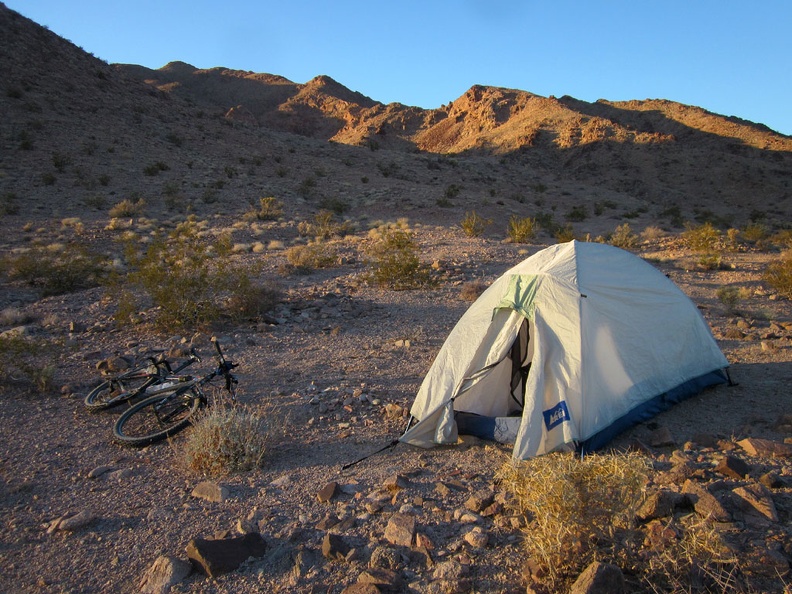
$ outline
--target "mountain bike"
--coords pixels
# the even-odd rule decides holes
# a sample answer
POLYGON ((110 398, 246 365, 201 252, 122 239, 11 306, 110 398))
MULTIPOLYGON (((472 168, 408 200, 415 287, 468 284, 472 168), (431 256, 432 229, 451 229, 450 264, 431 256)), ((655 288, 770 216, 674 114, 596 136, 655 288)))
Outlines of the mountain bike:
POLYGON ((155 386, 162 387, 175 384, 175 379, 171 377, 176 375, 194 363, 201 360, 192 348, 189 357, 174 369, 169 361, 162 356, 156 357, 147 357, 145 362, 128 371, 116 375, 107 379, 88 393, 84 400, 85 407, 91 412, 96 412, 109 409, 147 394, 155 386))
POLYGON ((113 429, 113 439, 123 445, 142 447, 170 437, 187 427, 196 413, 208 404, 204 388, 218 376, 225 379, 225 388, 232 400, 236 401, 236 387, 239 381, 230 371, 239 365, 226 359, 215 336, 212 340, 217 353, 217 368, 201 378, 189 378, 179 385, 165 388, 153 388, 155 393, 127 409, 117 420, 113 429))

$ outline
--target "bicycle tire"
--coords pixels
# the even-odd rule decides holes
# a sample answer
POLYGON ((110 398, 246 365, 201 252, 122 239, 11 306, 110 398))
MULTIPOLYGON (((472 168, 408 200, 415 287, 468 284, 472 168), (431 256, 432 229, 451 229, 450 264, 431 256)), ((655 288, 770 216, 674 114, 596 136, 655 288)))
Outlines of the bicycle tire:
POLYGON ((138 395, 142 387, 152 379, 151 373, 145 373, 148 367, 134 370, 126 374, 104 381, 88 393, 84 400, 85 407, 91 412, 97 412, 105 410, 129 401, 138 395))
POLYGON ((174 435, 188 426, 192 418, 206 403, 205 397, 195 385, 176 389, 171 392, 155 395, 140 401, 129 408, 118 418, 113 429, 113 439, 123 445, 141 447, 158 442, 174 435))

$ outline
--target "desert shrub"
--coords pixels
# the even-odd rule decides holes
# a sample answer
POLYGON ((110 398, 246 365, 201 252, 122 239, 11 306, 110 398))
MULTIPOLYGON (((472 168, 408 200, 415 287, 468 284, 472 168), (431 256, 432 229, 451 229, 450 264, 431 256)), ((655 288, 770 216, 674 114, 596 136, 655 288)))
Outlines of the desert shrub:
POLYGON ((410 232, 396 228, 386 228, 381 231, 378 237, 367 250, 371 279, 377 285, 396 290, 404 290, 425 287, 431 285, 431 278, 428 268, 420 262, 418 255, 418 249, 410 232))
POLYGON ((228 235, 213 239, 200 232, 200 224, 194 220, 188 220, 178 225, 171 233, 156 235, 148 245, 139 250, 138 244, 129 243, 125 252, 130 271, 127 275, 114 278, 111 287, 119 304, 118 322, 131 321, 131 314, 142 306, 141 297, 156 307, 156 322, 163 327, 197 327, 214 321, 224 316, 233 317, 248 315, 244 306, 254 298, 259 286, 250 278, 257 270, 253 267, 234 264, 227 259, 232 247, 228 235))
POLYGON ((745 241, 754 244, 766 240, 769 236, 768 228, 764 225, 759 223, 751 223, 743 228, 740 232, 740 234, 745 241))
POLYGON ((763 278, 766 283, 780 294, 788 298, 792 299, 792 251, 786 251, 781 255, 779 259, 769 264, 763 274, 763 278))
POLYGON ((56 366, 48 362, 53 356, 55 348, 53 344, 21 334, 6 333, 0 336, 0 393, 5 388, 14 385, 26 388, 31 388, 39 393, 45 393, 52 389, 56 366))
POLYGON ((259 201, 259 208, 255 212, 255 218, 264 221, 277 220, 283 213, 283 203, 274 197, 262 197, 259 201))
POLYGON ((641 234, 641 238, 646 241, 656 241, 666 236, 666 232, 662 228, 655 226, 647 226, 641 234))
POLYGON ((732 285, 726 285, 718 288, 716 295, 718 299, 726 308, 729 313, 734 313, 737 311, 737 307, 742 297, 742 292, 740 288, 732 285))
POLYGON ((521 217, 514 215, 509 218, 507 230, 507 236, 512 243, 528 243, 534 239, 538 231, 538 224, 536 219, 528 217, 521 217))
POLYGON ((142 214, 145 207, 145 201, 140 197, 138 200, 134 201, 130 199, 125 199, 111 207, 108 213, 111 218, 127 218, 140 216, 142 214))
POLYGON ((301 221, 298 225, 298 232, 302 235, 308 237, 314 237, 320 239, 328 239, 334 236, 342 236, 348 233, 351 229, 349 223, 345 221, 337 221, 334 213, 328 210, 321 210, 314 215, 313 221, 301 221))
POLYGON ((515 510, 525 517, 525 546, 528 557, 538 562, 546 573, 555 592, 565 581, 577 576, 592 560, 607 556, 615 560, 634 544, 628 535, 634 527, 636 510, 642 498, 649 467, 646 459, 637 454, 612 455, 608 454, 586 456, 581 459, 570 453, 554 453, 521 462, 507 462, 500 470, 497 477, 513 496, 515 510))
POLYGON ((588 216, 587 210, 585 205, 578 205, 573 207, 567 212, 566 217, 567 221, 577 222, 581 222, 585 220, 588 216))
POLYGON ((667 218, 668 222, 674 227, 684 227, 684 219, 681 208, 677 205, 666 208, 658 214, 663 217, 667 218))
POLYGON ((536 214, 535 218, 540 228, 553 235, 555 234, 559 227, 559 225, 555 222, 553 212, 540 212, 536 214))
POLYGON ((721 232, 713 226, 711 222, 707 222, 697 226, 688 225, 686 230, 682 235, 684 242, 690 249, 701 252, 708 252, 717 250, 720 246, 721 236, 721 232))
POLYGON ((330 244, 320 242, 316 242, 305 245, 294 246, 286 250, 286 257, 289 264, 295 268, 297 272, 304 273, 317 268, 326 268, 331 266, 337 262, 337 254, 330 244))
POLYGON ((699 255, 697 262, 697 267, 702 270, 712 271, 713 270, 721 270, 724 266, 723 258, 720 253, 711 251, 699 255))
POLYGON ((447 186, 444 192, 444 198, 449 201, 454 198, 458 196, 461 191, 462 187, 458 184, 452 183, 447 186))
POLYGON ((460 226, 467 237, 477 237, 483 234, 485 230, 493 221, 480 216, 474 211, 468 211, 465 215, 460 223, 460 226))
POLYGON ((614 246, 625 249, 631 249, 636 247, 638 243, 638 237, 632 230, 628 223, 623 224, 618 226, 610 236, 609 243, 614 246))
POLYGON ((157 176, 160 172, 169 170, 170 168, 168 165, 161 161, 157 161, 144 167, 144 174, 148 176, 157 176))
POLYGON ((182 448, 182 457, 188 469, 205 476, 224 476, 234 473, 252 470, 260 465, 270 443, 271 423, 267 420, 271 415, 261 415, 246 407, 216 405, 199 412, 182 448))
POLYGON ((571 241, 576 238, 573 227, 569 224, 562 226, 558 226, 555 228, 554 235, 555 238, 558 243, 563 243, 571 241))
POLYGON ((106 259, 92 252, 84 245, 74 243, 63 246, 58 244, 58 249, 51 249, 37 247, 24 252, 8 256, 2 260, 2 269, 10 279, 25 282, 40 289, 43 296, 60 295, 98 286, 106 275, 107 267, 106 259))
POLYGON ((460 290, 460 298, 466 301, 474 302, 488 287, 487 284, 481 281, 471 281, 463 284, 460 290))
POLYGON ((7 215, 14 215, 19 214, 20 210, 16 194, 12 192, 5 192, 0 198, 0 216, 7 215))
POLYGON ((332 211, 337 215, 341 215, 348 211, 350 207, 349 203, 341 199, 332 197, 326 197, 321 200, 319 204, 323 210, 332 211))

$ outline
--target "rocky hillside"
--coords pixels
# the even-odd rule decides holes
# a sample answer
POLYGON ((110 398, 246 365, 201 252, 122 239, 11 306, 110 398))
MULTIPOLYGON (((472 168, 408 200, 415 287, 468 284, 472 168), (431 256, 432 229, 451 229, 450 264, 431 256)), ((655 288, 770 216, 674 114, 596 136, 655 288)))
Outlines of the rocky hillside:
POLYGON ((788 220, 792 210, 792 140, 765 127, 664 100, 589 103, 570 98, 541 97, 525 91, 476 86, 448 105, 428 110, 396 104, 383 105, 323 75, 299 85, 279 76, 219 68, 203 70, 176 61, 158 70, 128 65, 109 65, 0 4, 0 33, 5 41, 0 59, 3 76, 0 167, 2 192, 32 213, 86 214, 94 206, 137 194, 153 205, 170 195, 170 208, 215 203, 237 212, 262 195, 276 195, 294 209, 315 210, 324 200, 342 200, 353 208, 364 204, 392 216, 401 215, 441 221, 473 208, 496 221, 553 209, 558 223, 573 209, 575 231, 599 233, 615 226, 613 220, 626 216, 639 228, 673 212, 675 221, 709 218, 723 225, 744 223, 750 217, 776 222, 788 220))

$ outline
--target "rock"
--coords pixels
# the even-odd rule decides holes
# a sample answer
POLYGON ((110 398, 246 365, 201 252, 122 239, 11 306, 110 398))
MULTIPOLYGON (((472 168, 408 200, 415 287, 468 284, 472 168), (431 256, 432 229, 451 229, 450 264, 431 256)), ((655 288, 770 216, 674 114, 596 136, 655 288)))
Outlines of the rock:
POLYGON ((618 594, 627 592, 623 574, 619 567, 615 565, 596 561, 588 566, 580 575, 569 590, 569 594, 618 594))
POLYGON ((662 521, 656 519, 649 522, 646 526, 646 535, 643 543, 644 547, 654 551, 661 551, 676 540, 679 537, 677 531, 662 521))
POLYGON ((433 579, 438 580, 446 580, 455 581, 467 576, 467 567, 455 560, 449 560, 437 565, 433 572, 433 579))
POLYGON ((777 489, 785 486, 785 483, 777 473, 772 471, 766 473, 759 478, 759 482, 766 487, 772 489, 777 489))
POLYGON ((389 477, 384 481, 383 487, 391 491, 396 491, 404 489, 408 486, 409 482, 407 478, 402 475, 397 474, 389 477))
POLYGON ((320 503, 327 503, 335 496, 337 492, 338 486, 336 482, 328 482, 317 494, 317 498, 320 503))
POLYGON ((368 568, 361 573, 358 577, 358 583, 369 584, 375 585, 379 591, 390 592, 397 592, 401 591, 404 584, 400 575, 396 572, 392 570, 381 568, 368 568))
POLYGON ((738 487, 731 492, 738 497, 744 511, 752 512, 756 512, 767 519, 773 522, 778 522, 779 518, 772 497, 765 487, 759 484, 753 484, 742 487, 738 487))
POLYGON ((641 505, 636 514, 637 518, 642 521, 646 521, 665 517, 672 516, 676 507, 682 505, 686 499, 684 495, 667 489, 662 489, 649 495, 643 504, 641 505))
POLYGON ((191 564, 175 557, 163 555, 157 558, 141 579, 138 586, 139 590, 142 594, 165 594, 170 591, 170 587, 180 582, 188 576, 191 572, 192 568, 191 564))
POLYGON ((384 408, 384 411, 386 418, 396 420, 400 419, 406 415, 406 409, 396 404, 392 403, 387 403, 384 408))
POLYGON ((738 442, 738 445, 751 456, 768 457, 792 457, 792 444, 781 443, 766 439, 752 438, 747 438, 738 442))
POLYGON ((380 594, 381 590, 375 585, 371 583, 363 583, 357 582, 349 586, 348 586, 341 591, 341 594, 380 594))
POLYGON ((493 503, 494 499, 494 492, 487 490, 480 490, 469 497, 465 502, 465 507, 469 510, 478 513, 493 503))
POLYGON ((91 479, 96 479, 110 471, 114 470, 114 467, 109 465, 103 465, 95 468, 88 473, 87 477, 91 479))
POLYGON ((346 561, 348 556, 352 550, 352 548, 341 536, 334 534, 326 533, 322 543, 322 553, 329 561, 346 561))
POLYGON ((705 519, 716 522, 727 522, 731 521, 731 515, 715 497, 700 484, 690 480, 686 480, 681 491, 688 496, 696 512, 705 519))
POLYGON ((229 496, 229 492, 227 488, 212 481, 203 481, 194 488, 191 494, 193 497, 213 502, 221 503, 227 500, 229 496))
POLYGON ((672 446, 676 443, 668 427, 663 426, 653 431, 649 437, 649 445, 652 447, 661 447, 672 446))
POLYGON ((321 520, 317 523, 316 528, 318 530, 326 531, 337 525, 340 521, 338 517, 334 513, 329 513, 321 520))
POLYGON ((725 476, 739 480, 742 480, 745 476, 749 474, 751 470, 751 466, 736 456, 726 455, 719 462, 715 469, 715 471, 725 476))
POLYGON ((186 547, 187 555, 195 567, 210 577, 215 577, 235 570, 250 557, 258 558, 263 556, 267 550, 267 545, 259 533, 251 533, 238 537, 213 540, 198 538, 192 539, 186 547))
POLYGON ((394 548, 378 545, 372 552, 369 562, 369 566, 393 570, 397 569, 401 563, 401 558, 398 552, 394 548))
POLYGON ((484 548, 487 546, 489 539, 488 533, 483 528, 476 526, 464 535, 464 540, 474 548, 484 548))
POLYGON ((386 527, 384 536, 387 541, 397 546, 402 546, 409 547, 412 545, 415 532, 415 518, 410 515, 397 513, 392 515, 386 527))
POLYGON ((88 525, 94 521, 96 517, 92 512, 85 510, 72 515, 63 516, 51 522, 47 531, 49 533, 57 531, 75 531, 88 525))
POLYGON ((692 440, 697 444, 702 447, 709 448, 713 448, 717 447, 718 440, 714 435, 707 433, 698 433, 694 435, 692 440))

